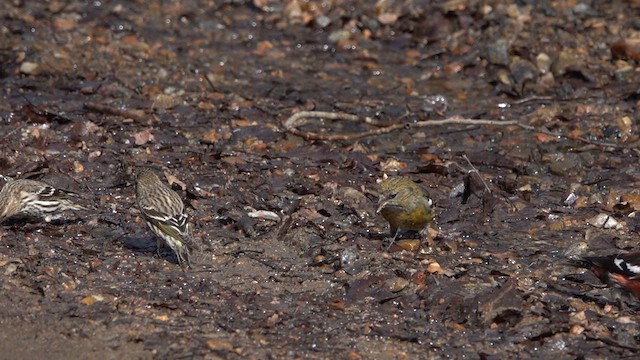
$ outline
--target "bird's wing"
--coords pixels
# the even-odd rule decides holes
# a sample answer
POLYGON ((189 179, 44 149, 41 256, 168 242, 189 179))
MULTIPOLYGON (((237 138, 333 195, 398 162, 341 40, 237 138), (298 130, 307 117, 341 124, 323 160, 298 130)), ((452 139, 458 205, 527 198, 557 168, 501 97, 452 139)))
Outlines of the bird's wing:
POLYGON ((628 253, 610 256, 592 257, 585 257, 584 260, 610 273, 614 273, 619 274, 633 278, 640 278, 640 250, 628 253))
POLYGON ((183 236, 189 233, 188 220, 188 216, 184 211, 178 214, 174 215, 158 211, 156 208, 145 203, 139 203, 140 207, 143 213, 148 220, 154 222, 155 225, 159 227, 164 228, 168 226, 173 228, 183 236))

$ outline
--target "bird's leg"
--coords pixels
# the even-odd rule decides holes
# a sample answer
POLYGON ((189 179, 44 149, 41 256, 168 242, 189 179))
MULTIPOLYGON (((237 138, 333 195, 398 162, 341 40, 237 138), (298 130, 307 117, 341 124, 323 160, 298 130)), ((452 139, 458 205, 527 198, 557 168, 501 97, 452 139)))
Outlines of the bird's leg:
POLYGON ((392 246, 396 240, 400 232, 400 229, 395 229, 394 236, 391 241, 387 248, 386 247, 386 251, 390 251, 389 250, 392 246))
POLYGON ((420 236, 421 247, 423 245, 432 246, 433 244, 433 237, 432 239, 429 235, 429 227, 427 226, 419 232, 420 236))
POLYGON ((161 253, 161 251, 163 243, 158 237, 156 242, 157 246, 156 251, 158 258, 162 258, 161 253))

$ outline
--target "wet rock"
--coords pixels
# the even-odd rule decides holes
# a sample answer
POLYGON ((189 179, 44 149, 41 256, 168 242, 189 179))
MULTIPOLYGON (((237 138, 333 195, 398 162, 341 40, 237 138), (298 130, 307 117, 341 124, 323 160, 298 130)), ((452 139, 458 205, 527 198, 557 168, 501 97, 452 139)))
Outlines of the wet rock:
POLYGON ((574 192, 570 193, 564 201, 563 204, 566 206, 573 206, 579 198, 574 192))
POLYGON ((351 275, 355 275, 362 271, 363 267, 366 263, 360 257, 358 249, 355 245, 344 249, 340 255, 340 268, 344 270, 347 274, 351 275))
POLYGON ((553 174, 565 176, 570 175, 574 175, 580 172, 582 168, 581 159, 577 154, 571 153, 565 154, 558 154, 555 161, 549 164, 549 171, 553 174))
POLYGON ((553 73, 556 77, 565 74, 569 68, 573 68, 578 67, 581 63, 581 57, 572 49, 564 48, 558 55, 552 66, 553 73))
POLYGON ((330 25, 331 24, 331 20, 329 17, 322 15, 320 15, 316 17, 315 20, 316 25, 320 28, 324 28, 330 25))
POLYGON ((505 39, 499 39, 494 42, 487 45, 486 52, 486 59, 492 64, 497 65, 501 65, 505 66, 509 65, 509 42, 505 39))
POLYGON ((350 39, 351 37, 351 33, 347 30, 335 30, 337 31, 333 31, 328 37, 329 42, 337 43, 342 42, 350 39))
POLYGON ((389 279, 386 284, 389 290, 393 293, 397 293, 403 290, 409 285, 409 281, 403 278, 399 277, 394 277, 396 278, 389 279))
POLYGON ((166 110, 175 107, 180 104, 181 100, 179 97, 174 94, 159 94, 155 97, 153 105, 154 109, 161 110, 166 110))
POLYGON ((623 229, 623 225, 619 223, 616 219, 606 214, 602 213, 592 218, 587 221, 587 223, 593 226, 598 228, 609 229, 614 229, 619 230, 623 229))
POLYGON ((359 214, 364 216, 367 212, 366 213, 366 209, 373 210, 372 205, 372 201, 368 198, 360 191, 352 187, 348 186, 338 186, 333 193, 333 198, 358 212, 359 214))
POLYGON ((526 83, 536 83, 538 76, 538 70, 536 66, 529 61, 520 58, 516 58, 509 66, 510 74, 514 82, 513 87, 518 91, 522 91, 526 83))
POLYGON ((583 3, 580 3, 575 5, 572 10, 575 14, 579 15, 592 16, 597 15, 597 11, 587 4, 583 3))
POLYGON ((477 304, 476 312, 477 320, 484 324, 488 325, 492 323, 500 324, 505 323, 512 325, 521 319, 523 310, 522 303, 522 293, 517 289, 514 281, 508 281, 500 288, 489 289, 477 296, 474 300, 477 304))

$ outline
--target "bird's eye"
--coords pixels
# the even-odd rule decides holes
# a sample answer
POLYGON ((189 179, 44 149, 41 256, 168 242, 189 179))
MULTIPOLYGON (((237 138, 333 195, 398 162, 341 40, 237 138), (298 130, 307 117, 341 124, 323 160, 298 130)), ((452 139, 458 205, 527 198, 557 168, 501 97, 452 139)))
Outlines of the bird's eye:
POLYGON ((391 193, 388 197, 388 199, 393 199, 399 194, 397 193, 391 193))

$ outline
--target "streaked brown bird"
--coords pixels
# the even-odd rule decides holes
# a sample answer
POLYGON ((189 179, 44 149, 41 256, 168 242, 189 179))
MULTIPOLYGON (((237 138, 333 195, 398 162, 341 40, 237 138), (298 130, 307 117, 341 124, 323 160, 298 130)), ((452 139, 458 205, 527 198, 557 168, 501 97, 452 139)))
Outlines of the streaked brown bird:
POLYGON ((67 192, 57 189, 46 183, 40 181, 24 179, 19 179, 7 182, 0 192, 0 221, 18 215, 22 215, 37 218, 43 218, 48 222, 54 219, 61 217, 63 211, 70 210, 86 210, 87 208, 77 204, 70 200, 67 192))
POLYGON ((137 203, 148 226, 158 238, 158 251, 160 251, 162 239, 175 253, 180 265, 190 265, 190 258, 193 247, 191 236, 191 226, 188 221, 188 217, 182 200, 178 194, 160 180, 154 171, 149 168, 143 168, 137 173, 136 193, 137 203))
POLYGON ((410 179, 405 177, 391 177, 382 180, 379 185, 379 191, 380 195, 378 203, 378 208, 376 212, 380 214, 389 222, 391 235, 394 237, 389 246, 390 248, 397 238, 400 231, 405 230, 422 231, 435 219, 435 211, 433 207, 433 202, 428 191, 410 179))

